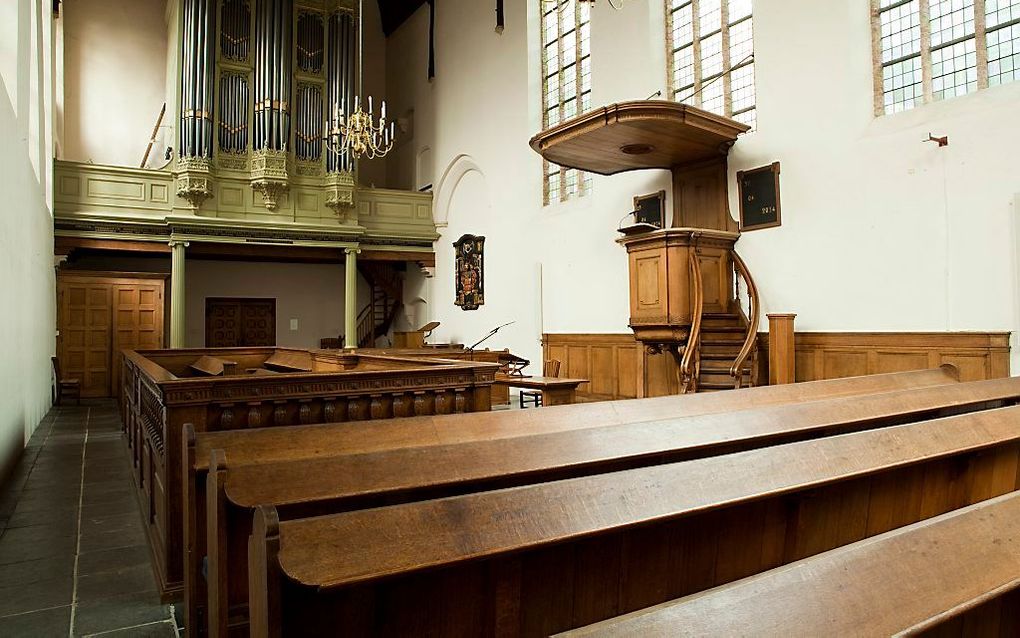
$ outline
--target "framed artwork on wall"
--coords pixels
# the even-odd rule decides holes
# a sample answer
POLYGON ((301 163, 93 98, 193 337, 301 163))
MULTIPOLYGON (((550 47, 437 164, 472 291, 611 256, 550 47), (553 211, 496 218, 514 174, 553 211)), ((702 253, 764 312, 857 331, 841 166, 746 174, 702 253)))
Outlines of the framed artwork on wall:
POLYGON ((465 310, 475 310, 484 304, 484 247, 485 237, 466 234, 453 244, 455 248, 455 259, 456 293, 455 304, 465 310))

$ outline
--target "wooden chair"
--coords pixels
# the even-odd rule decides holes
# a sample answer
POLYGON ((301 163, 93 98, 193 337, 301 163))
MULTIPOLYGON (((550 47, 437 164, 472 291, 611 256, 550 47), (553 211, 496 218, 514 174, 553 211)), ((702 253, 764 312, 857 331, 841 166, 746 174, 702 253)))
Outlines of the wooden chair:
POLYGON ((60 405, 62 398, 66 395, 75 399, 76 405, 80 405, 81 391, 81 383, 79 379, 69 378, 63 378, 58 357, 51 357, 55 376, 55 405, 60 405))
MULTIPOLYGON (((543 407, 542 393, 539 391, 527 391, 521 390, 519 394, 521 409, 526 408, 528 403, 532 404, 536 407, 543 407)), ((558 360, 545 360, 543 367, 543 376, 548 377, 557 377, 562 363, 558 360)))
POLYGON ((320 339, 320 349, 343 349, 344 345, 344 336, 342 335, 338 337, 329 337, 320 339))

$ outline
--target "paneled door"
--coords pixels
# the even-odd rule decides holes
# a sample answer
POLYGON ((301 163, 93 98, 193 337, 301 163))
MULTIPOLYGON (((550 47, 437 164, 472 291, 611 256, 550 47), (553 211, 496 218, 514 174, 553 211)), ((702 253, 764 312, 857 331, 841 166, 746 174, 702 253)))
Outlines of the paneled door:
POLYGON ((276 345, 276 300, 257 298, 206 298, 206 347, 251 347, 276 345))
POLYGON ((115 283, 112 288, 113 315, 114 319, 113 382, 114 395, 119 395, 122 349, 158 349, 163 347, 163 300, 164 284, 163 280, 144 280, 133 283, 115 283))
POLYGON ((58 338, 57 351, 64 376, 81 380, 83 397, 106 397, 119 395, 120 349, 161 348, 163 343, 163 328, 164 280, 161 275, 132 277, 111 275, 104 273, 80 273, 60 272, 58 276, 58 338))
POLYGON ((111 290, 109 285, 101 281, 88 279, 68 281, 62 279, 59 286, 60 316, 59 324, 60 348, 58 353, 63 375, 68 378, 75 378, 81 380, 81 393, 83 397, 110 397, 111 383, 111 342, 110 338, 111 314, 110 302, 111 290))

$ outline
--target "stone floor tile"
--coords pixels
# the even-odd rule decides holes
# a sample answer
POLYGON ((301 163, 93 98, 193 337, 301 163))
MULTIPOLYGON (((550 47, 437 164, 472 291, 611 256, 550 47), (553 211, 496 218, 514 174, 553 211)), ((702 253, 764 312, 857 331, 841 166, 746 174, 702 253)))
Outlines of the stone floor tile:
POLYGON ((80 538, 80 552, 88 552, 109 549, 134 546, 145 542, 146 536, 143 528, 139 527, 111 531, 107 532, 83 533, 80 538))
POLYGON ((39 581, 74 577, 74 562, 62 557, 24 561, 5 565, 0 570, 0 588, 34 583, 39 581))
POLYGON ((76 547, 77 539, 73 536, 51 538, 40 540, 33 539, 12 541, 7 538, 8 534, 11 530, 6 530, 4 536, 0 538, 0 566, 8 564, 46 558, 63 558, 73 562, 76 547))
POLYGON ((118 596, 133 593, 156 592, 156 583, 153 571, 149 564, 139 564, 132 566, 119 568, 114 570, 88 575, 79 575, 76 593, 78 603, 82 604, 113 596, 118 596))
POLYGON ((150 560, 151 556, 148 546, 143 543, 134 546, 80 553, 78 561, 78 570, 79 578, 89 575, 131 567, 138 565, 145 565, 151 569, 150 560))
POLYGON ((0 636, 42 638, 64 638, 68 637, 71 609, 69 605, 50 609, 0 618, 0 636))
POLYGON ((167 607, 161 604, 158 595, 154 592, 149 592, 102 598, 89 602, 81 603, 76 606, 74 617, 74 635, 80 636, 136 626, 170 619, 167 607))
POLYGON ((171 638, 178 635, 174 629, 174 624, 169 621, 163 621, 155 623, 111 631, 98 634, 92 634, 86 637, 87 638, 94 636, 97 638, 171 638))
POLYGON ((74 587, 74 581, 73 576, 64 576, 59 578, 38 581, 33 583, 19 584, 0 588, 0 617, 40 610, 70 604, 74 587))

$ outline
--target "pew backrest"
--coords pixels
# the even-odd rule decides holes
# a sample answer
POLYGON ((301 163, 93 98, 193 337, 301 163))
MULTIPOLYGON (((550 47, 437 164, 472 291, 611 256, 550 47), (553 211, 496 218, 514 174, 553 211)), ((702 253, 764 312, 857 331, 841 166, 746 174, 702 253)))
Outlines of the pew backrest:
POLYGON ((761 635, 790 637, 923 635, 942 631, 939 635, 1020 636, 1020 493, 1015 492, 934 518, 698 594, 562 634, 560 638, 584 638, 761 635))

